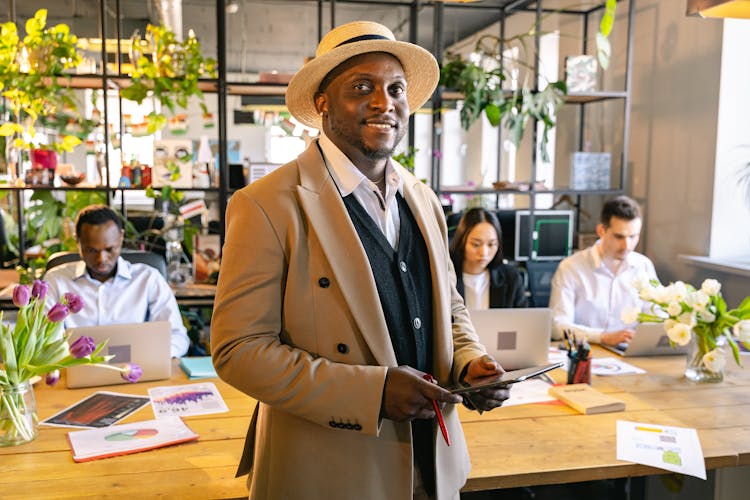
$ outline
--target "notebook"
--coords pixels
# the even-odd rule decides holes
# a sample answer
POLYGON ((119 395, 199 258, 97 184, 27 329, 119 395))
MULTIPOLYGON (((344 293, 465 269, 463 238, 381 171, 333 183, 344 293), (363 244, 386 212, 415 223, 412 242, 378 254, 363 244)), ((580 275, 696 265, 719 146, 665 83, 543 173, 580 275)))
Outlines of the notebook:
MULTIPOLYGON (((171 324, 167 321, 134 323, 69 328, 71 344, 81 335, 91 336, 96 344, 109 340, 102 352, 103 355, 116 355, 108 364, 132 362, 138 364, 143 372, 139 382, 171 378, 171 324)), ((67 367, 66 379, 68 388, 76 388, 129 383, 122 378, 119 371, 93 366, 85 366, 67 367)))
POLYGON ((672 355, 683 354, 687 353, 687 346, 680 346, 676 345, 672 347, 662 323, 641 323, 637 325, 634 336, 630 343, 621 343, 615 346, 605 344, 601 344, 602 347, 623 356, 631 357, 640 356, 672 355))
POLYGON ((506 371, 547 364, 551 330, 551 308, 495 308, 484 310, 470 310, 470 316, 480 341, 491 355, 499 362, 506 371))

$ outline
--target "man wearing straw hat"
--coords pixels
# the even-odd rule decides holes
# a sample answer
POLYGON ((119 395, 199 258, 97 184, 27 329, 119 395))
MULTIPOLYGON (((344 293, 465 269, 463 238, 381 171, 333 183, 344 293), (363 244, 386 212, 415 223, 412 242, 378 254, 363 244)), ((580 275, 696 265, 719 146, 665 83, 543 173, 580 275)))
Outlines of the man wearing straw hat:
MULTIPOLYGON (((406 131, 410 109, 418 109, 433 93, 440 75, 432 54, 415 45, 397 41, 388 28, 373 22, 355 22, 335 28, 320 41, 315 58, 297 73, 288 86, 285 102, 293 116, 303 124, 323 130, 322 136, 295 160, 233 195, 227 210, 227 232, 213 318, 211 343, 214 363, 221 378, 260 402, 252 419, 239 473, 251 472, 249 498, 368 499, 456 498, 468 475, 470 464, 456 406, 462 399, 442 388, 503 371, 478 342, 461 298, 456 291, 441 205, 432 191, 389 157, 406 131), (444 437, 437 423, 433 400, 441 406, 447 432, 444 437)), ((507 390, 486 389, 471 400, 481 411, 496 408, 509 396, 507 390)))

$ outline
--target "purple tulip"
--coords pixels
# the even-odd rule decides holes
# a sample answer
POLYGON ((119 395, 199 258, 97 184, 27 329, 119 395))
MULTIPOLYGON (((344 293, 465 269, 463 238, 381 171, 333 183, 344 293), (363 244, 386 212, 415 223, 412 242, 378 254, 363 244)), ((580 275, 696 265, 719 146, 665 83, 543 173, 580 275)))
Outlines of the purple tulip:
POLYGON ((13 291, 13 302, 16 306, 20 308, 28 305, 30 298, 30 290, 28 285, 17 285, 13 291))
POLYGON ((124 371, 121 372, 121 377, 125 380, 129 382, 134 383, 138 381, 142 374, 142 370, 140 366, 134 363, 127 363, 124 367, 124 371))
POLYGON ((45 381, 47 385, 52 386, 56 384, 59 381, 60 377, 60 371, 58 370, 54 370, 54 371, 47 373, 45 377, 45 381))
POLYGON ((61 303, 57 303, 47 312, 47 317, 50 322, 56 323, 61 321, 65 319, 69 314, 69 310, 67 306, 61 303))
POLYGON ((84 306, 84 302, 81 296, 70 292, 68 292, 63 295, 64 301, 72 313, 77 313, 82 310, 84 306))
POLYGON ((32 287, 31 295, 41 301, 45 299, 48 289, 48 285, 46 282, 39 280, 35 280, 32 287))
POLYGON ((96 346, 94 341, 92 337, 86 336, 80 336, 70 347, 70 353, 76 358, 82 358, 91 354, 95 350, 96 346))

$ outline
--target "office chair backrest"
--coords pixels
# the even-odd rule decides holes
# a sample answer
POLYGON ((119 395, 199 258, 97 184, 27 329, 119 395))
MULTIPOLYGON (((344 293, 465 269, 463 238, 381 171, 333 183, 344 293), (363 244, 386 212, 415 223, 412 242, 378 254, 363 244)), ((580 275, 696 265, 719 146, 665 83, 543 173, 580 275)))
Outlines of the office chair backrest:
MULTIPOLYGON (((167 269, 166 262, 163 256, 152 252, 135 250, 123 249, 121 255, 126 260, 132 263, 143 263, 151 266, 158 270, 166 280, 167 274, 167 269)), ((50 256, 47 262, 45 273, 52 268, 69 262, 73 262, 81 260, 80 255, 76 252, 56 252, 50 256)))
POLYGON ((551 289, 551 281, 560 261, 528 261, 525 263, 528 276, 529 291, 531 296, 531 305, 534 307, 548 307, 551 289))

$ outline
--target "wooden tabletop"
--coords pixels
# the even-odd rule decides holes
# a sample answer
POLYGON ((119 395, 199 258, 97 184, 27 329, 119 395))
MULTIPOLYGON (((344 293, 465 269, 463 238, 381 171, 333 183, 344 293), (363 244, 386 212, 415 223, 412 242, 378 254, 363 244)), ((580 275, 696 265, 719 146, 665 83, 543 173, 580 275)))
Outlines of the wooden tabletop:
MULTIPOLYGON (((732 370, 721 384, 695 385, 684 380, 685 357, 634 358, 627 361, 647 370, 647 374, 612 377, 593 376, 593 387, 627 401, 626 412, 591 415, 581 415, 557 402, 501 408, 481 415, 460 409, 473 466, 470 477, 464 489, 470 491, 508 487, 569 482, 660 473, 659 469, 618 461, 616 457, 616 421, 620 419, 697 428, 708 469, 750 464, 750 370, 732 370)), ((66 435, 71 429, 41 426, 38 438, 26 445, 0 449, 0 497, 5 498, 110 498, 163 496, 167 498, 247 498, 245 478, 234 478, 254 401, 217 379, 211 379, 220 390, 230 410, 226 413, 189 417, 184 420, 201 438, 197 441, 153 450, 146 452, 77 464, 73 462, 66 435)), ((63 383, 53 388, 37 385, 36 396, 40 419, 45 419, 100 389, 145 396, 149 387, 191 383, 175 363, 172 380, 104 388, 67 390, 63 383)), ((153 419, 152 410, 147 406, 130 416, 125 422, 153 419)), ((565 372, 556 370, 552 376, 561 381, 565 372)), ((608 352, 594 349, 595 356, 611 356, 608 352)))

